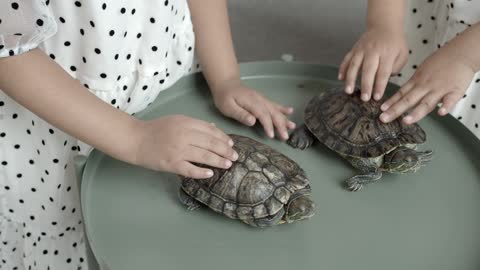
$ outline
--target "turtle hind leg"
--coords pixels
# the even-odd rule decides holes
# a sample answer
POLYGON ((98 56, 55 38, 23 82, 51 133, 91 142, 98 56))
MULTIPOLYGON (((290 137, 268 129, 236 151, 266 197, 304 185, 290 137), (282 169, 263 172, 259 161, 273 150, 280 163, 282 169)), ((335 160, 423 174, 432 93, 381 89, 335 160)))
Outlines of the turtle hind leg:
POLYGON ((294 130, 290 136, 290 137, 287 142, 288 144, 294 148, 298 148, 303 150, 307 148, 312 145, 315 139, 314 135, 309 131, 305 124, 303 124, 294 130))
POLYGON ((185 192, 182 188, 180 188, 178 194, 179 199, 182 204, 185 205, 186 208, 191 211, 198 209, 201 207, 201 203, 196 200, 185 192))
POLYGON ((271 227, 272 226, 285 223, 283 219, 285 212, 284 208, 283 207, 280 211, 275 214, 271 216, 268 216, 264 218, 252 219, 242 221, 254 227, 261 228, 271 227))
POLYGON ((364 185, 378 181, 382 176, 382 172, 378 171, 374 172, 371 172, 366 174, 358 175, 352 177, 345 181, 346 186, 349 191, 358 191, 362 189, 364 185))

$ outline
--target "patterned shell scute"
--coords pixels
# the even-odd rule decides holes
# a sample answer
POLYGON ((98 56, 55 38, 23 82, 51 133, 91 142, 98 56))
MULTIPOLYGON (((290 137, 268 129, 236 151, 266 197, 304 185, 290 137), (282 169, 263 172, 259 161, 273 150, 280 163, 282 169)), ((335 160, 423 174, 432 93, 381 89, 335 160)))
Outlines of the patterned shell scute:
POLYGON ((309 187, 309 182, 303 170, 292 160, 267 145, 258 142, 250 138, 237 135, 229 135, 235 142, 234 148, 240 156, 229 170, 213 168, 214 174, 210 179, 199 179, 183 178, 182 187, 185 192, 214 210, 231 218, 236 218, 245 220, 255 218, 261 218, 276 214, 290 198, 291 194, 299 190, 309 187))
POLYGON ((379 116, 382 112, 379 108, 385 99, 378 101, 372 100, 366 103, 360 99, 360 91, 358 88, 351 96, 344 93, 343 88, 336 87, 325 91, 314 97, 310 100, 305 109, 305 123, 308 129, 323 143, 332 150, 345 155, 367 158, 380 156, 401 145, 410 144, 423 144, 426 140, 426 135, 423 129, 417 124, 407 125, 402 122, 400 118, 387 124, 383 123, 379 120, 379 116))

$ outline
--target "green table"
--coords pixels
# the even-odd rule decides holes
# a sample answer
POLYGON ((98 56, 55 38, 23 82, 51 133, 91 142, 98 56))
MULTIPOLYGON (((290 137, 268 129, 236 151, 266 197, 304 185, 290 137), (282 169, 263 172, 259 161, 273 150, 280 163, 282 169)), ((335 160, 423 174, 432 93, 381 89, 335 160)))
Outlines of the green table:
MULTIPOLYGON (((405 270, 480 269, 480 144, 468 130, 450 116, 441 119, 433 114, 421 122, 428 135, 428 142, 425 147, 435 150, 434 160, 416 174, 401 175, 386 175, 383 180, 356 193, 346 192, 341 185, 342 181, 354 174, 354 170, 344 161, 319 143, 305 152, 293 149, 281 142, 267 139, 259 128, 249 129, 221 116, 215 109, 203 79, 199 74, 184 78, 173 87, 161 93, 156 101, 137 117, 145 119, 180 113, 213 122, 226 131, 246 135, 265 142, 297 161, 306 171, 312 181, 313 197, 317 205, 317 215, 307 221, 260 230, 220 216, 207 209, 189 212, 177 201, 178 180, 174 175, 146 170, 125 164, 96 151, 89 157, 83 175, 81 197, 85 224, 93 251, 104 269, 176 269, 180 270, 225 269, 231 270, 270 269, 306 269, 405 270)), ((337 69, 330 67, 297 63, 261 62, 242 64, 241 69, 244 82, 276 101, 294 106, 296 111, 292 119, 298 123, 302 121, 303 106, 309 98, 325 88, 339 83, 336 79, 337 69)), ((397 86, 389 85, 389 93, 397 86)))

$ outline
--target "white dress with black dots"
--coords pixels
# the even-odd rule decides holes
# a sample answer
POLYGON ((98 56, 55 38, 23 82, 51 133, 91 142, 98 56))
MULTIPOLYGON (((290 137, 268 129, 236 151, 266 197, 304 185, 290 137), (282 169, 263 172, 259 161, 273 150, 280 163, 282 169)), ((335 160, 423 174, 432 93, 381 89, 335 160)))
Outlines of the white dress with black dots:
MULTIPOLYGON (((472 25, 476 23, 480 22, 480 0, 409 0, 407 5, 406 30, 410 53, 408 61, 406 65, 398 76, 392 79, 392 81, 399 84, 403 84, 412 76, 416 69, 425 59, 448 41, 472 25)), ((480 139, 480 73, 476 73, 464 97, 457 105, 451 113, 480 139)))
MULTIPOLYGON (((38 47, 64 68, 68 73, 101 99, 121 110, 132 113, 143 109, 154 100, 160 91, 170 86, 181 77, 190 72, 194 61, 193 51, 194 39, 193 29, 186 0, 159 0, 153 1, 115 0, 0 0, 0 57, 7 57, 23 53, 38 47)), ((12 100, 0 90, 0 269, 62 269, 86 269, 85 246, 78 192, 72 162, 73 156, 79 153, 87 153, 90 147, 86 146, 52 126, 12 100)))

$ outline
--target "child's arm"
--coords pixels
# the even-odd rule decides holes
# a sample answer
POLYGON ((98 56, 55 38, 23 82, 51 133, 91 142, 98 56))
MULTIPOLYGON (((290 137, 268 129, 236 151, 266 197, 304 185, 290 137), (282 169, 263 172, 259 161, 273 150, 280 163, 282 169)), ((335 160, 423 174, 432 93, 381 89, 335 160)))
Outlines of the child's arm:
POLYGON ((350 94, 352 93, 359 73, 361 72, 361 82, 362 100, 366 101, 370 100, 372 93, 375 100, 379 100, 383 95, 391 73, 398 73, 405 64, 408 56, 408 50, 404 33, 404 18, 405 0, 368 0, 367 25, 367 30, 346 56, 342 62, 339 73, 339 80, 345 80, 346 87, 345 91, 350 94))
POLYGON ((383 113, 380 118, 383 122, 389 122, 394 120, 408 110, 415 109, 402 119, 407 124, 415 123, 435 109, 438 103, 442 103, 442 106, 438 109, 438 114, 442 116, 448 114, 464 94, 472 80, 476 72, 480 71, 480 53, 478 49, 478 44, 480 40, 480 23, 477 23, 463 32, 426 59, 418 68, 410 80, 398 90, 396 94, 386 101, 382 106, 383 113))
POLYGON ((221 131, 209 124, 202 121, 180 116, 171 116, 149 121, 140 121, 100 100, 77 81, 72 78, 58 65, 40 50, 36 49, 29 52, 16 56, 0 58, 0 89, 16 101, 53 125, 73 136, 114 157, 127 162, 153 169, 169 171, 196 178, 208 177, 208 170, 194 166, 189 162, 197 162, 217 167, 225 168, 229 159, 234 160, 234 152, 229 143, 230 138, 221 131))
POLYGON ((134 118, 107 105, 88 91, 77 81, 72 78, 61 68, 40 50, 36 49, 28 53, 12 57, 0 58, 0 89, 16 101, 53 125, 62 128, 66 133, 74 135, 81 140, 92 143, 98 148, 103 150, 117 158, 122 157, 129 162, 134 162, 133 157, 134 143, 137 136, 135 127, 139 124, 134 118))
POLYGON ((256 118, 261 122, 266 132, 270 137, 274 136, 274 128, 275 126, 281 138, 285 140, 288 138, 288 129, 294 128, 295 125, 287 119, 286 114, 290 114, 294 109, 284 107, 269 100, 255 91, 242 85, 240 79, 239 70, 233 46, 228 18, 226 0, 190 0, 189 4, 192 15, 192 19, 196 36, 196 43, 198 56, 202 66, 203 72, 207 80, 212 92, 216 106, 222 113, 243 123, 250 126, 256 123, 256 118))

